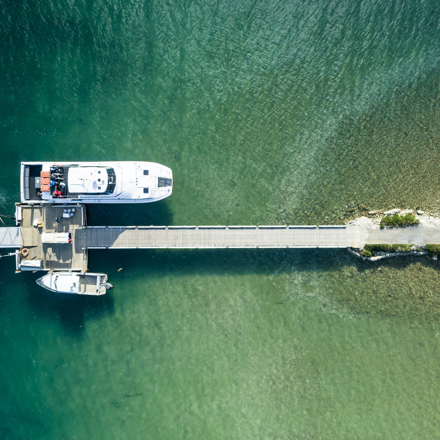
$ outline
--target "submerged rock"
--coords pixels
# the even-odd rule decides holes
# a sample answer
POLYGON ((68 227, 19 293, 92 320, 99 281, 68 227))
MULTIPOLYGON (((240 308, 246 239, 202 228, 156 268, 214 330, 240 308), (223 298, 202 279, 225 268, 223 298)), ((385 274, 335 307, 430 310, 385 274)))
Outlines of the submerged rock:
POLYGON ((408 210, 404 210, 400 211, 400 215, 403 216, 407 214, 413 214, 413 210, 411 209, 406 209, 408 210))
POLYGON ((402 210, 395 208, 397 209, 394 209, 387 211, 384 212, 385 215, 393 215, 398 213, 402 210))

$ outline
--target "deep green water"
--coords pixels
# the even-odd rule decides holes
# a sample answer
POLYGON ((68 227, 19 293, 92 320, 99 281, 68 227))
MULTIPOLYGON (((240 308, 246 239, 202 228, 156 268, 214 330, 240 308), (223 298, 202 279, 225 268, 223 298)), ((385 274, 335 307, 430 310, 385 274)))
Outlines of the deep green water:
MULTIPOLYGON (((353 214, 347 210, 360 204, 372 208, 415 207, 440 212, 440 7, 437 1, 280 1, 0 0, 0 136, 1 160, 0 213, 11 213, 19 195, 19 161, 24 160, 151 160, 170 166, 174 173, 174 194, 166 201, 139 207, 91 207, 88 218, 91 224, 293 224, 340 223, 353 214)), ((0 439, 434 439, 440 437, 440 265, 427 259, 401 259, 378 264, 361 263, 343 251, 219 251, 91 251, 90 269, 107 272, 115 288, 103 298, 75 298, 43 292, 34 282, 38 274, 15 274, 11 258, 0 261, 0 439)))

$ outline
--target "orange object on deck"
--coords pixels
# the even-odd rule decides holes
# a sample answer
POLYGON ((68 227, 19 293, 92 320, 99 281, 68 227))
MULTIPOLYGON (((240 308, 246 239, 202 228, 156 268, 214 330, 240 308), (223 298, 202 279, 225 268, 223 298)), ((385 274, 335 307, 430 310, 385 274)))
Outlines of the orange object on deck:
POLYGON ((50 172, 48 171, 41 171, 40 173, 40 177, 43 178, 50 178, 50 172))
POLYGON ((41 191, 44 192, 49 192, 50 190, 50 185, 41 185, 41 191))
POLYGON ((50 183, 50 178, 41 178, 41 185, 49 185, 50 183))

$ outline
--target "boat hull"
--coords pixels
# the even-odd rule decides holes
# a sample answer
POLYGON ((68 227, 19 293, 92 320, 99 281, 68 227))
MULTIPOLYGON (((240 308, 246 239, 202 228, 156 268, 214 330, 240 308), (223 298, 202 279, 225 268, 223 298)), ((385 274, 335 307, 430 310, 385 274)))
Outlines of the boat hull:
POLYGON ((92 273, 62 272, 50 272, 37 280, 36 283, 42 287, 52 292, 67 294, 82 295, 89 295, 96 296, 103 295, 114 286, 108 283, 108 279, 106 274, 92 273))
POLYGON ((113 204, 150 203, 162 200, 172 195, 172 184, 173 178, 171 169, 163 165, 151 162, 22 162, 21 167, 20 190, 22 204, 36 203, 43 204, 113 204))

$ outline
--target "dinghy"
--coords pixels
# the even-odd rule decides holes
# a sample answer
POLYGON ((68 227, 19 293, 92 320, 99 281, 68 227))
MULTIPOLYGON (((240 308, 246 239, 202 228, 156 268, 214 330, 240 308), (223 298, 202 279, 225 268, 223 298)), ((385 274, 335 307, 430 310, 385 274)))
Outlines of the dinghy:
POLYGON ((49 272, 48 274, 36 280, 37 284, 46 289, 55 292, 70 294, 87 295, 103 295, 114 286, 107 282, 108 278, 106 274, 92 273, 64 272, 49 272))

